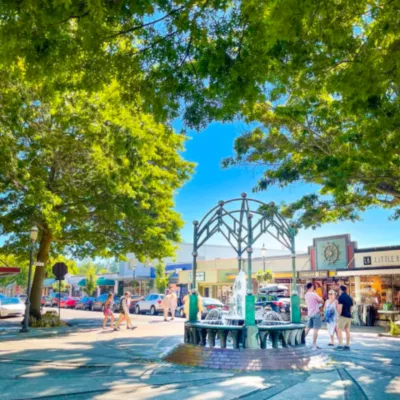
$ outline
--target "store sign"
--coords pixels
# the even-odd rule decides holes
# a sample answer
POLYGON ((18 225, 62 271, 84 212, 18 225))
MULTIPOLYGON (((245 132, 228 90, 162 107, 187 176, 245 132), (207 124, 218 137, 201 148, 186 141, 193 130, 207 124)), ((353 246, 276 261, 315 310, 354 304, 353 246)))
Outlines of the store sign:
POLYGON ((367 267, 398 266, 400 265, 400 250, 390 250, 386 251, 382 251, 363 253, 355 253, 355 268, 367 267))
POLYGON ((330 271, 307 271, 303 272, 299 272, 299 278, 307 279, 326 278, 328 277, 328 272, 330 271))
POLYGON ((275 279, 275 283, 283 284, 284 283, 291 283, 291 279, 287 278, 275 278, 274 281, 275 279))
POLYGON ((338 237, 334 237, 323 239, 315 239, 316 255, 316 266, 318 270, 336 269, 340 269, 347 268, 348 261, 347 260, 346 241, 345 237, 336 236, 338 237))
MULTIPOLYGON (((197 272, 196 275, 196 281, 199 282, 204 282, 205 280, 205 272, 197 272)), ((189 282, 192 282, 193 280, 193 272, 190 272, 189 275, 189 282)))

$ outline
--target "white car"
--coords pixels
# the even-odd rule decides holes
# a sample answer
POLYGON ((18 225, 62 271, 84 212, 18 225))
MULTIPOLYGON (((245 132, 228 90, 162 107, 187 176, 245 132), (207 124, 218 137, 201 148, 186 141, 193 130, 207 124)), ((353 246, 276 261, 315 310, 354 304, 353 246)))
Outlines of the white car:
POLYGON ((15 316, 20 316, 24 315, 25 311, 25 304, 22 303, 19 299, 15 297, 10 297, 12 298, 4 298, 0 299, 0 317, 15 316))
POLYGON ((138 314, 145 313, 149 312, 151 315, 155 315, 159 313, 163 312, 163 306, 162 304, 164 296, 163 294, 150 294, 136 304, 135 309, 135 313, 138 314))

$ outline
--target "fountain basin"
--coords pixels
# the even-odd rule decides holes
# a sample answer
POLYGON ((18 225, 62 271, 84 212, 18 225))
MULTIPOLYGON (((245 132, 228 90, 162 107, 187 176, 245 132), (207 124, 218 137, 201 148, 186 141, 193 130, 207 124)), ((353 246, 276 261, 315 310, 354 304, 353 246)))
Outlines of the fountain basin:
MULTIPOLYGON (((219 347, 223 349, 227 348, 227 343, 228 335, 232 340, 232 349, 245 348, 245 342, 246 328, 242 325, 220 325, 195 322, 197 323, 185 322, 184 342, 189 344, 206 347, 207 346, 212 348, 219 347), (217 338, 219 341, 219 346, 217 346, 217 338)), ((305 344, 305 324, 297 324, 280 321, 265 321, 258 325, 258 343, 260 349, 287 347, 292 346, 300 346, 305 344)))

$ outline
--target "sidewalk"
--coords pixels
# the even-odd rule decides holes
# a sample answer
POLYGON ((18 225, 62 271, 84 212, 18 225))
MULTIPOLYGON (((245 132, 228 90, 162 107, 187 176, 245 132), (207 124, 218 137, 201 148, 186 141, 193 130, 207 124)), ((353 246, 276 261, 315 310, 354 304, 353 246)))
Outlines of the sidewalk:
POLYGON ((137 399, 174 400, 179 399, 204 400, 213 399, 236 400, 241 397, 250 400, 318 399, 349 400, 367 399, 374 400, 397 400, 400 395, 400 349, 396 340, 378 337, 374 334, 354 333, 351 351, 344 352, 336 351, 328 347, 327 331, 321 330, 318 342, 331 361, 325 368, 307 371, 294 370, 246 373, 180 366, 166 363, 161 358, 161 354, 182 341, 183 328, 182 321, 167 322, 141 323, 132 332, 123 328, 118 332, 93 328, 82 332, 75 331, 50 337, 46 340, 36 340, 35 336, 3 343, 0 338, 0 391, 2 400, 23 400, 44 398, 59 400, 107 400, 131 398, 137 399))

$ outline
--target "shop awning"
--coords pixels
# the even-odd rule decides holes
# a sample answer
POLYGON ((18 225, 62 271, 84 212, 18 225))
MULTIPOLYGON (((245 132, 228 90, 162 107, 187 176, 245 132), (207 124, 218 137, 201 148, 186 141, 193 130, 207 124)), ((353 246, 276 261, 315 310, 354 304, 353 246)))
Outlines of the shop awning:
POLYGON ((115 281, 113 280, 102 277, 97 280, 97 285, 100 286, 113 286, 115 285, 115 281))
POLYGON ((337 271, 336 277, 337 276, 362 276, 383 275, 396 275, 400 274, 400 268, 390 269, 380 269, 372 268, 370 269, 361 269, 363 270, 354 269, 343 271, 337 271))
POLYGON ((7 276, 15 275, 19 273, 20 273, 20 268, 14 267, 0 267, 0 277, 7 276))
MULTIPOLYGON (((113 280, 102 277, 101 277, 97 280, 96 284, 99 286, 113 286, 115 285, 115 281, 113 280)), ((85 285, 86 287, 86 279, 83 279, 78 282, 78 286, 84 287, 85 285)))
POLYGON ((43 287, 52 287, 52 285, 57 281, 53 278, 47 278, 49 279, 45 279, 43 285, 43 287))

